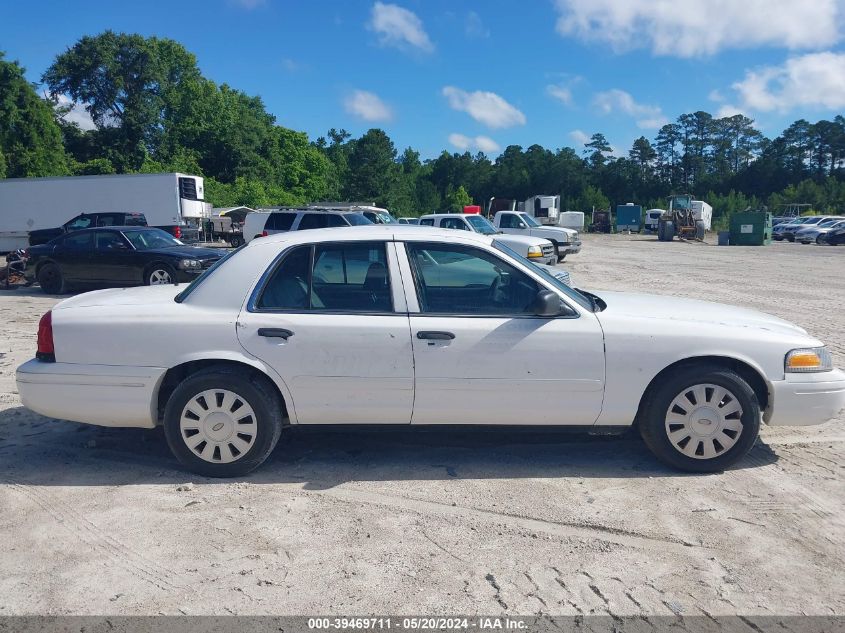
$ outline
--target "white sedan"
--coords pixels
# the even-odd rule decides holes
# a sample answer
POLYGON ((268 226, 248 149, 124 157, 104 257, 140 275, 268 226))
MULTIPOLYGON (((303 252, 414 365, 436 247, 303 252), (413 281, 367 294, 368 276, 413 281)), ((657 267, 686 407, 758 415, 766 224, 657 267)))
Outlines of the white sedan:
POLYGON ((824 345, 795 324, 752 310, 692 300, 611 292, 598 295, 572 289, 490 237, 463 232, 396 225, 292 232, 259 239, 231 253, 190 285, 101 290, 66 299, 45 315, 39 325, 37 357, 17 369, 17 384, 24 405, 45 416, 113 427, 164 427, 171 450, 188 469, 209 476, 237 476, 253 470, 268 457, 287 425, 356 424, 571 425, 603 432, 634 425, 656 457, 680 469, 703 472, 720 470, 740 459, 755 442, 761 421, 773 425, 814 425, 836 417, 845 405, 845 373, 835 368, 824 345))

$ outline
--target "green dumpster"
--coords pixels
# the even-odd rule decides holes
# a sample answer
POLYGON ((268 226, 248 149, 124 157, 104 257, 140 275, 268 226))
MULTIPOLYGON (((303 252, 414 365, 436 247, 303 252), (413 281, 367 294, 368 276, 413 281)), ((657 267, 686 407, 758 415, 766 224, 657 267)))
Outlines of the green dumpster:
POLYGON ((730 221, 730 245, 758 246, 771 244, 772 236, 772 214, 767 212, 741 212, 732 215, 730 221))

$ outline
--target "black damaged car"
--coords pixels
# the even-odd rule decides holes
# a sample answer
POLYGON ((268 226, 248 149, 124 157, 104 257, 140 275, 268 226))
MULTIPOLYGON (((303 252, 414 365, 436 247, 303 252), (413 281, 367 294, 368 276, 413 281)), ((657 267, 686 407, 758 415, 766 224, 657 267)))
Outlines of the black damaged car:
POLYGON ((166 284, 191 281, 226 254, 226 250, 188 246, 161 229, 146 227, 127 226, 79 230, 59 237, 45 244, 30 247, 27 251, 27 264, 25 275, 29 281, 37 281, 46 294, 59 294, 75 286, 121 286, 166 284))

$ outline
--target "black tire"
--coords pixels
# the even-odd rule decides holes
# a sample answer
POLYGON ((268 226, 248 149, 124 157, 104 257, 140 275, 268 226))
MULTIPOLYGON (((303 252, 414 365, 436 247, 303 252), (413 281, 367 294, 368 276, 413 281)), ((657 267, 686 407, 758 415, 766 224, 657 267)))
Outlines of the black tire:
POLYGON ((254 470, 264 462, 274 449, 280 437, 283 425, 282 402, 269 380, 258 375, 251 376, 244 372, 224 367, 213 367, 189 376, 176 387, 167 402, 164 415, 164 430, 170 450, 186 468, 197 474, 210 477, 232 477, 244 475, 254 470), (207 461, 198 455, 186 444, 186 440, 194 436, 183 435, 180 424, 182 414, 189 402, 204 391, 217 389, 233 392, 242 402, 251 407, 255 415, 255 436, 250 447, 233 461, 226 463, 207 461))
POLYGON ((157 263, 147 267, 144 273, 144 284, 148 286, 153 285, 162 285, 162 281, 156 281, 164 278, 164 276, 168 277, 170 281, 164 283, 170 284, 176 282, 176 272, 174 268, 168 264, 161 263, 157 263))
POLYGON ((816 239, 815 241, 817 245, 822 245, 826 244, 826 238, 824 234, 819 234, 816 239))
POLYGON ((657 231, 658 241, 665 241, 664 237, 665 233, 665 222, 660 221, 658 224, 657 231))
MULTIPOLYGON (((691 472, 719 472, 740 460, 753 446, 758 436, 761 416, 759 403, 753 390, 743 378, 731 370, 712 365, 695 365, 681 369, 666 379, 649 393, 644 403, 638 422, 640 433, 646 445, 659 460, 678 469, 691 472), (742 410, 741 417, 735 418, 742 426, 733 445, 710 459, 687 456, 670 441, 667 420, 670 404, 687 389, 707 384, 723 387, 733 395, 742 410)), ((697 447, 693 450, 703 449, 703 441, 691 432, 685 447, 695 440, 697 447)), ((718 406, 729 406, 730 399, 723 404, 718 406)))
POLYGON ((244 244, 244 238, 241 236, 237 235, 233 235, 230 240, 230 245, 235 248, 239 247, 244 244))
POLYGON ((704 241, 706 233, 705 223, 701 220, 697 220, 695 223, 695 239, 699 241, 704 241))
POLYGON ((793 243, 795 242, 795 238, 794 235, 786 235, 787 242, 788 241, 793 243))
POLYGON ((664 224, 664 241, 673 241, 675 236, 675 227, 673 221, 666 221, 664 224))
POLYGON ((58 265, 53 263, 46 263, 38 270, 37 279, 43 292, 47 294, 61 294, 65 288, 64 278, 58 265))

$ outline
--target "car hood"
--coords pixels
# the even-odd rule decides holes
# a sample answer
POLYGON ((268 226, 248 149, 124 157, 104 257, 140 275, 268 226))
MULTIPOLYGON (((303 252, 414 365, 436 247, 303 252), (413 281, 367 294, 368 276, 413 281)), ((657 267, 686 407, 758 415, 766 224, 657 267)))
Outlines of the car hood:
POLYGON ((205 260, 210 259, 217 259, 222 257, 227 253, 221 249, 200 247, 187 245, 177 246, 153 249, 149 249, 139 252, 148 254, 163 255, 180 258, 205 260))
POLYGON ((187 283, 177 284, 107 289, 88 292, 63 300, 52 309, 59 310, 70 308, 127 305, 144 305, 172 303, 176 295, 187 287, 187 283))
POLYGON ((506 244, 511 243, 529 246, 542 246, 547 244, 550 242, 544 238, 538 237, 515 235, 500 233, 502 234, 496 234, 489 236, 494 239, 502 242, 506 244))
POLYGON ((632 293, 603 291, 596 294, 608 304, 605 310, 597 314, 599 320, 608 316, 629 316, 640 318, 658 319, 673 322, 698 323, 728 327, 744 327, 784 333, 807 335, 806 330, 786 320, 755 310, 705 301, 665 296, 632 293))
POLYGON ((537 232, 541 235, 558 235, 565 234, 567 237, 572 238, 577 235, 577 230, 556 226, 543 226, 541 227, 532 227, 531 230, 537 232))

